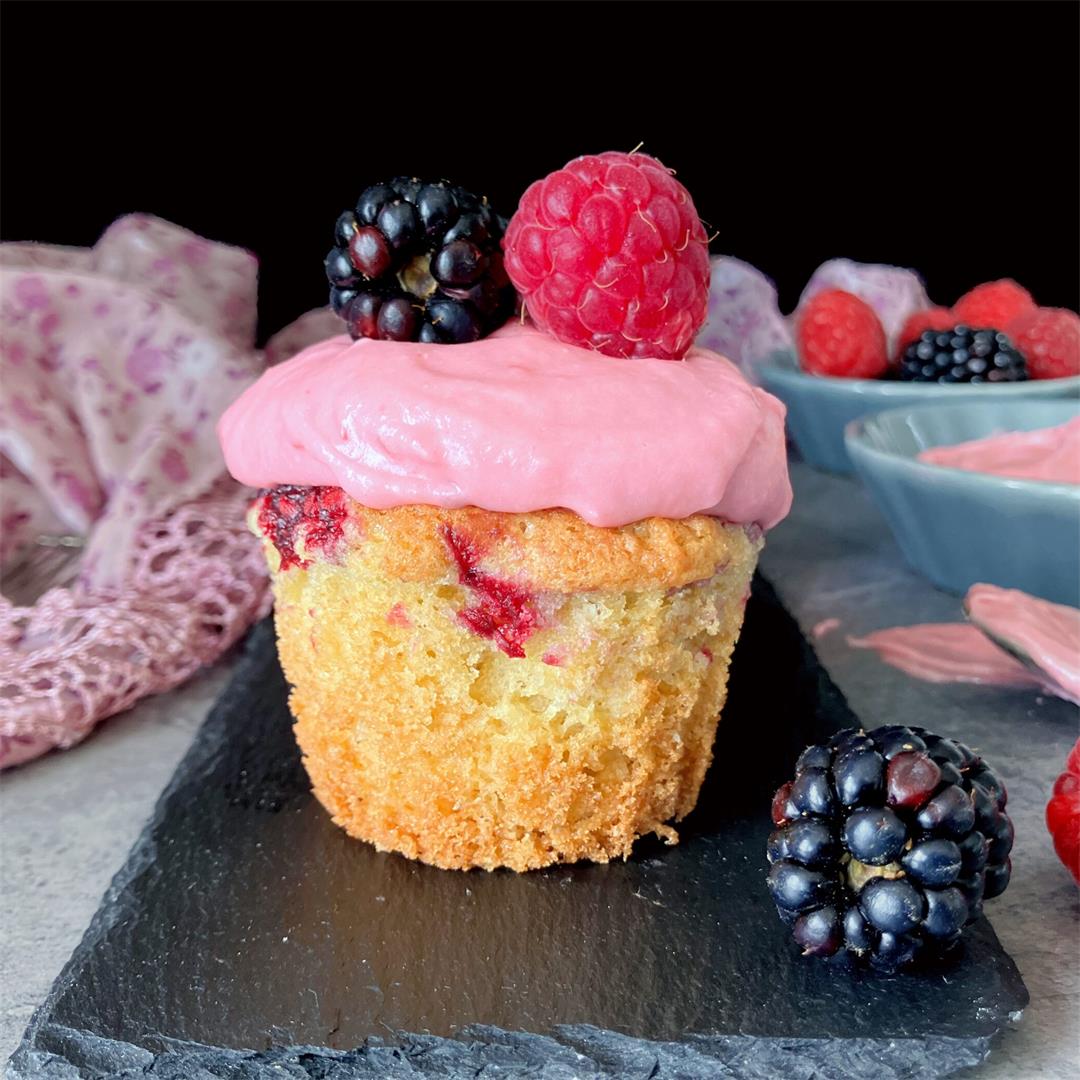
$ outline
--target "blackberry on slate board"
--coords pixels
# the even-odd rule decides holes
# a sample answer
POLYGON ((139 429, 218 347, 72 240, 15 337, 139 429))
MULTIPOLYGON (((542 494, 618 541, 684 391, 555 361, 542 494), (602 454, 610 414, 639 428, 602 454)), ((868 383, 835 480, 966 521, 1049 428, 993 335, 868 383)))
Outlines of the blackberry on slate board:
POLYGON ((1024 381, 1029 378, 1025 359, 1003 332, 993 329, 973 329, 959 325, 947 330, 927 329, 902 352, 897 373, 898 378, 905 381, 949 383, 991 383, 1024 381))
POLYGON ((443 181, 427 181, 401 177, 365 188, 355 209, 342 212, 335 227, 335 244, 325 260, 332 309, 344 319, 352 337, 453 344, 475 340, 497 329, 512 313, 516 294, 504 270, 501 243, 506 223, 483 198, 443 181))
POLYGON ((1006 791, 996 772, 965 745, 918 728, 893 725, 866 732, 849 728, 834 735, 827 744, 808 747, 798 759, 795 778, 776 791, 771 810, 777 829, 768 840, 768 886, 778 910, 806 955, 831 956, 844 949, 885 972, 897 971, 921 957, 944 953, 957 941, 964 927, 982 915, 982 902, 1003 893, 1010 876, 1013 826, 1006 812, 1006 791))

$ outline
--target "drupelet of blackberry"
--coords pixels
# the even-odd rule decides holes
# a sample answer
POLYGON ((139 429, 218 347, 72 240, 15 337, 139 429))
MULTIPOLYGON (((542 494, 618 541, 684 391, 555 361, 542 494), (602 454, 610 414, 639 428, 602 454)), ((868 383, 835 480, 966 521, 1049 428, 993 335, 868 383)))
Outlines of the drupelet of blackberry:
POLYGON ((343 318, 353 339, 362 337, 450 344, 473 341, 495 330, 512 314, 516 294, 504 270, 501 243, 506 224, 485 199, 446 182, 401 177, 365 188, 354 209, 341 213, 334 230, 335 243, 325 260, 332 309, 343 318))
POLYGON ((851 728, 837 733, 825 744, 808 747, 797 760, 795 777, 776 792, 771 808, 776 831, 768 838, 768 886, 778 911, 806 955, 829 957, 844 950, 886 972, 895 972, 923 957, 943 954, 957 942, 964 927, 982 916, 982 902, 1003 893, 1011 872, 1012 823, 1006 811, 1006 790, 997 773, 966 745, 916 727, 889 725, 868 732, 851 728))
POLYGON ((1025 359, 1005 334, 997 329, 974 329, 958 324, 950 330, 926 330, 903 351, 895 376, 903 381, 948 383, 994 383, 1024 381, 1029 378, 1025 359))

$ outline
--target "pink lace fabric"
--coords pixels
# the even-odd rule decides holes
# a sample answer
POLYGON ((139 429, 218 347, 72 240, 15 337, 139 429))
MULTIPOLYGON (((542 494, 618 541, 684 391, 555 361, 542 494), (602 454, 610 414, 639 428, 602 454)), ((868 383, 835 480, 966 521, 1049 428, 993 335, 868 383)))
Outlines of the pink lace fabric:
MULTIPOLYGON (((0 563, 5 589, 57 545, 82 546, 76 577, 68 587, 49 587, 31 605, 0 596, 0 769, 82 740, 99 720, 127 708, 141 697, 176 686, 201 666, 212 662, 270 607, 266 570, 259 544, 244 526, 245 507, 252 494, 227 477, 213 427, 224 408, 261 370, 266 360, 254 347, 258 263, 249 252, 208 241, 159 219, 138 215, 116 221, 91 250, 30 245, 0 245, 0 563)), ((314 312, 278 335, 266 352, 280 360, 330 330, 323 314, 314 312)))
POLYGON ((258 545, 242 524, 250 493, 230 481, 223 481, 211 492, 137 528, 127 556, 129 584, 123 586, 52 588, 28 608, 0 600, 0 768, 16 765, 55 747, 68 747, 82 740, 99 720, 128 708, 141 698, 174 687, 215 659, 269 608, 265 563, 258 545))

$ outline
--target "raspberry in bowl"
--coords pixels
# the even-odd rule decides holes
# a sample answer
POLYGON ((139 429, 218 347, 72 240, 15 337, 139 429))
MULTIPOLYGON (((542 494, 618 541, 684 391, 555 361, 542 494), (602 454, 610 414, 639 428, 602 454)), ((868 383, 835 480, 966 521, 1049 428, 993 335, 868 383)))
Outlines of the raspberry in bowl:
POLYGON ((760 365, 762 383, 788 405, 788 427, 803 458, 816 467, 845 474, 853 469, 844 445, 844 427, 856 418, 889 408, 914 407, 939 402, 1046 399, 1080 396, 1080 315, 1060 309, 1040 308, 1024 288, 1009 279, 977 285, 949 308, 932 305, 914 274, 897 268, 862 266, 837 259, 814 275, 792 319, 792 351, 775 353, 760 365))
MULTIPOLYGON (((537 260, 524 283, 522 252, 541 211, 524 199, 525 217, 509 221, 502 250, 465 239, 479 251, 477 280, 448 281, 440 253, 460 237, 413 232, 389 262, 352 255, 383 251, 378 239, 338 235, 352 268, 327 260, 348 334, 328 339, 269 371, 231 407, 219 429, 232 473, 264 491, 250 512, 251 526, 264 540, 275 591, 278 639, 300 746, 317 797, 350 835, 437 866, 527 869, 559 862, 621 858, 648 832, 676 839, 672 824, 692 810, 707 767, 762 534, 785 515, 790 504, 781 403, 748 383, 729 361, 689 344, 704 314, 706 279, 677 272, 645 323, 639 296, 617 282, 650 280, 655 264, 697 265, 705 256, 703 235, 665 169, 604 154, 586 196, 543 204, 544 220, 581 238, 576 262, 537 260), (624 309, 574 323, 548 301, 562 289, 586 297, 617 261, 626 269, 610 286, 624 309), (526 316, 491 329, 504 294, 504 270, 549 330, 526 316), (591 200, 614 176, 629 203, 595 230, 591 200), (668 204, 679 209, 673 247, 641 247, 640 227, 666 236, 668 204), (388 328, 368 308, 396 301, 413 310, 388 328), (468 332, 449 338, 440 303, 461 308, 453 323, 468 332)), ((361 197, 355 232, 412 217, 391 207, 414 193, 391 184, 373 215, 361 197)), ((453 192, 455 206, 487 205, 453 192)))

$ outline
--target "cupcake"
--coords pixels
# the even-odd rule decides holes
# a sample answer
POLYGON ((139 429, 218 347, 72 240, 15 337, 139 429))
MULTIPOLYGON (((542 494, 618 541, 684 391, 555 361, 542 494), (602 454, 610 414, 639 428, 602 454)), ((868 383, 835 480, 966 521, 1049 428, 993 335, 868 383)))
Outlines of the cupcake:
POLYGON ((499 219, 468 212, 467 192, 408 180, 374 186, 337 230, 353 269, 379 243, 365 229, 377 230, 392 252, 393 223, 410 216, 386 205, 413 205, 415 226, 379 273, 352 274, 331 255, 327 267, 350 332, 314 346, 264 374, 224 415, 219 434, 232 475, 264 490, 251 509, 250 526, 263 538, 274 587, 276 628, 300 748, 317 797, 349 835, 437 866, 530 869, 555 863, 625 857, 642 834, 678 839, 672 824, 693 810, 708 763, 762 535, 790 506, 781 406, 713 352, 688 346, 704 316, 708 255, 692 203, 666 170, 642 154, 578 159, 528 191, 504 238, 505 266, 529 313, 500 326, 510 286, 491 233, 502 233, 499 219), (579 233, 602 253, 557 276, 530 229, 558 242, 559 228, 579 233), (599 312, 589 293, 615 250, 636 259, 630 285, 611 282, 619 306, 599 312), (433 186, 453 194, 449 220, 428 231, 423 208, 433 186), (666 291, 647 288, 649 268, 674 263, 666 291), (646 225, 629 225, 612 190, 631 203, 646 225), (380 319, 386 304, 405 299, 413 312, 380 319), (455 260, 480 267, 472 275, 446 271, 455 260), (593 187, 612 205, 589 206, 593 187))

